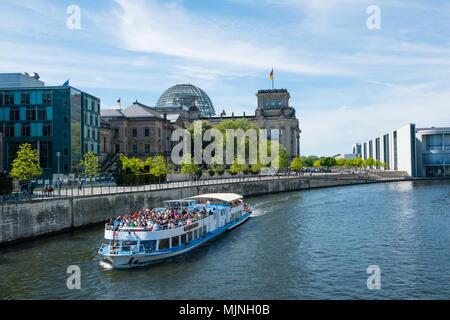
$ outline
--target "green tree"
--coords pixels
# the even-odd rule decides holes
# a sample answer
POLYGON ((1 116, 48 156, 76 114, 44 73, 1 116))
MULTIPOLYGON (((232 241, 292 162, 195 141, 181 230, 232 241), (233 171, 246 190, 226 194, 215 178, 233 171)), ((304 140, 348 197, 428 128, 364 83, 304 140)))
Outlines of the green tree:
POLYGON ((335 166, 337 162, 336 162, 335 158, 331 157, 325 157, 320 160, 320 164, 322 167, 326 167, 329 168, 335 166))
POLYGON ((191 156, 191 154, 185 154, 181 163, 181 173, 190 175, 198 173, 199 170, 201 170, 197 164, 196 165, 194 157, 191 156))
POLYGON ((175 165, 173 163, 169 163, 167 166, 167 171, 169 172, 173 172, 175 169, 175 165))
POLYGON ((317 157, 313 156, 307 156, 309 157, 304 158, 306 157, 302 158, 303 160, 303 162, 305 167, 313 167, 314 165, 315 160, 316 162, 317 157))
POLYGON ((17 155, 12 164, 12 169, 10 173, 11 176, 14 180, 28 182, 35 177, 40 176, 43 172, 41 167, 39 165, 39 161, 38 152, 36 149, 32 149, 31 144, 25 143, 20 145, 18 150, 17 155))
POLYGON ((295 157, 292 161, 290 165, 291 169, 295 171, 299 171, 304 167, 304 163, 303 159, 299 157, 295 157))
POLYGON ((362 167, 364 166, 364 162, 361 157, 358 157, 353 160, 353 165, 356 167, 362 167))
POLYGON ((253 174, 257 174, 260 173, 262 166, 260 163, 255 163, 257 164, 252 164, 250 170, 253 174))
POLYGON ((223 173, 225 169, 223 165, 218 163, 222 161, 220 161, 216 158, 218 157, 213 157, 211 165, 211 169, 213 172, 217 172, 217 173, 221 174, 223 173))
POLYGON ((336 161, 337 166, 341 166, 339 167, 345 166, 346 159, 342 158, 337 160, 336 161))
POLYGON ((364 161, 364 166, 366 167, 370 167, 370 168, 374 166, 375 165, 375 161, 374 159, 370 157, 369 159, 368 157, 368 159, 364 161))
POLYGON ((347 168, 350 167, 354 166, 354 160, 352 159, 345 159, 344 166, 345 167, 347 168))
MULTIPOLYGON (((230 172, 234 174, 238 174, 240 172, 246 171, 248 168, 246 163, 238 163, 238 159, 239 158, 235 158, 233 162, 233 163, 230 168, 230 172)), ((241 161, 243 160, 239 161, 239 162, 243 162, 241 161)))
POLYGON ((100 166, 98 157, 94 155, 93 151, 84 154, 83 158, 80 162, 80 167, 84 175, 90 178, 91 182, 91 188, 92 186, 92 178, 97 177, 99 176, 101 168, 100 166))
POLYGON ((319 167, 321 166, 321 161, 322 160, 318 159, 314 161, 313 166, 318 168, 319 167))
POLYGON ((167 174, 167 170, 164 158, 163 156, 155 156, 152 161, 152 165, 151 168, 149 172, 153 175, 157 177, 158 177, 160 183, 161 181, 161 176, 167 174))
POLYGON ((144 165, 144 163, 139 159, 134 157, 130 158, 125 157, 127 156, 121 155, 120 160, 122 164, 122 169, 128 173, 131 173, 135 174, 139 172, 143 169, 144 165))

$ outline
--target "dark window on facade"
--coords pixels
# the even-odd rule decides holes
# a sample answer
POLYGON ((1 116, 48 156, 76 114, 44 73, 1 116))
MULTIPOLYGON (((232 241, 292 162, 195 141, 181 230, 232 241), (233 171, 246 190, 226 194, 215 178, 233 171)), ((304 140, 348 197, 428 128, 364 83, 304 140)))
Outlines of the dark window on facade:
POLYGON ((68 100, 66 100, 68 99, 64 100, 63 104, 64 108, 67 108, 68 106, 68 100))
POLYGON ((3 105, 3 94, 0 94, 0 105, 3 105))
POLYGON ((52 134, 51 125, 44 125, 42 128, 42 135, 45 136, 51 136, 52 134))
POLYGON ((91 107, 94 112, 95 110, 95 104, 93 100, 91 103, 91 107))
POLYGON ((5 129, 5 136, 14 136, 14 126, 6 126, 5 129))
POLYGON ((149 128, 145 128, 145 136, 149 136, 150 134, 150 129, 149 128))
POLYGON ((42 103, 45 105, 51 105, 52 103, 52 96, 51 92, 43 92, 42 95, 42 103))
POLYGON ((137 137, 137 130, 138 129, 134 128, 132 130, 132 135, 133 137, 137 137))
POLYGON ((21 136, 23 137, 27 137, 31 136, 31 129, 30 125, 22 125, 21 128, 21 136))
POLYGON ((5 94, 4 97, 4 104, 7 105, 13 105, 14 103, 14 95, 12 94, 5 94))
POLYGON ((27 121, 31 121, 36 120, 36 110, 26 110, 26 119, 27 121))
POLYGON ((20 111, 15 109, 11 110, 10 111, 10 119, 11 121, 15 121, 20 120, 20 111))
POLYGON ((68 148, 64 148, 64 155, 67 156, 68 156, 68 148))
POLYGON ((67 136, 67 132, 64 132, 64 137, 66 140, 67 136))
POLYGON ((93 117, 94 116, 90 115, 90 123, 92 126, 93 122, 93 117))
POLYGON ((21 104, 23 105, 27 104, 26 105, 30 104, 30 93, 21 93, 21 104))
POLYGON ((64 164, 64 172, 68 172, 69 171, 68 168, 68 164, 64 164))
MULTIPOLYGON (((50 166, 49 158, 50 152, 50 146, 51 142, 41 142, 39 147, 40 165, 43 168, 49 168, 50 166)), ((33 148, 37 149, 37 146, 33 146, 33 148)))
POLYGON ((133 145, 132 146, 132 153, 135 154, 137 153, 137 145, 135 144, 133 145))
POLYGON ((116 128, 114 130, 114 137, 118 137, 119 135, 119 130, 120 129, 116 128))
POLYGON ((40 120, 47 120, 47 113, 46 109, 39 109, 41 110, 37 110, 37 119, 40 120))
POLYGON ((68 118, 66 117, 64 117, 64 123, 67 123, 68 122, 68 118))
POLYGON ((87 138, 90 139, 90 130, 88 127, 87 132, 87 138))
POLYGON ((145 144, 145 153, 150 153, 150 144, 145 144))

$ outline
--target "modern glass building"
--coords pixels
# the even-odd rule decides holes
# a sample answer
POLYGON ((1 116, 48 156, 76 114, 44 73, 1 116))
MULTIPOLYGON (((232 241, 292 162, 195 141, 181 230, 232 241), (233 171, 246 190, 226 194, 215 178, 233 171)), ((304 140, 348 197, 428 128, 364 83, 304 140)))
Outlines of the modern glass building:
POLYGON ((429 177, 450 177, 450 128, 436 128, 423 128, 417 129, 416 137, 417 139, 417 150, 418 154, 417 161, 419 169, 419 175, 429 177))
POLYGON ((398 129, 389 132, 383 135, 362 143, 362 159, 365 160, 371 157, 375 160, 379 160, 386 165, 386 170, 405 171, 412 177, 450 177, 450 128, 416 128, 415 124, 409 124, 398 129))
POLYGON ((98 155, 100 148, 100 99, 70 86, 36 86, 32 87, 0 88, 0 131, 3 137, 2 159, 5 170, 9 171, 19 146, 24 143, 31 143, 33 148, 37 148, 39 155, 39 162, 45 174, 61 173, 66 174, 79 172, 79 164, 84 153, 91 151, 98 155))

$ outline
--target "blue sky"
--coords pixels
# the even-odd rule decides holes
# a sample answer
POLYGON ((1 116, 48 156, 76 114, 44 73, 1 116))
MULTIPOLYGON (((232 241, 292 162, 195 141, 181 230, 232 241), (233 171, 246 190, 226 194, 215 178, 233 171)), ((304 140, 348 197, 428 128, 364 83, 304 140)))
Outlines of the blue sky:
POLYGON ((450 1, 389 0, 224 0, 220 1, 188 0, 111 0, 97 1, 3 0, 0 15, 0 72, 38 72, 47 85, 60 85, 69 77, 70 84, 102 99, 102 108, 116 108, 116 100, 120 97, 124 107, 137 100, 152 107, 164 90, 177 83, 193 83, 208 93, 218 111, 252 114, 256 106, 256 90, 271 88, 270 71, 274 67, 275 87, 288 89, 302 130, 300 151, 304 155, 331 155, 351 152, 351 145, 413 121, 418 127, 450 125, 450 1), (71 30, 66 27, 68 5, 78 5, 81 10, 81 30, 71 30), (370 15, 366 11, 370 5, 377 5, 381 11, 381 30, 369 30, 365 24, 370 15))

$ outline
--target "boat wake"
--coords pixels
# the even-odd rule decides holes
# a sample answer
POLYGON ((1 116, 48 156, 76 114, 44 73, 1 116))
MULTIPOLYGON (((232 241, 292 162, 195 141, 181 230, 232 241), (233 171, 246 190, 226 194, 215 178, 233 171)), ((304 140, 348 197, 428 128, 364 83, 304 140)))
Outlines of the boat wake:
POLYGON ((109 270, 113 269, 112 265, 104 261, 100 261, 99 264, 101 267, 107 270, 109 270))

